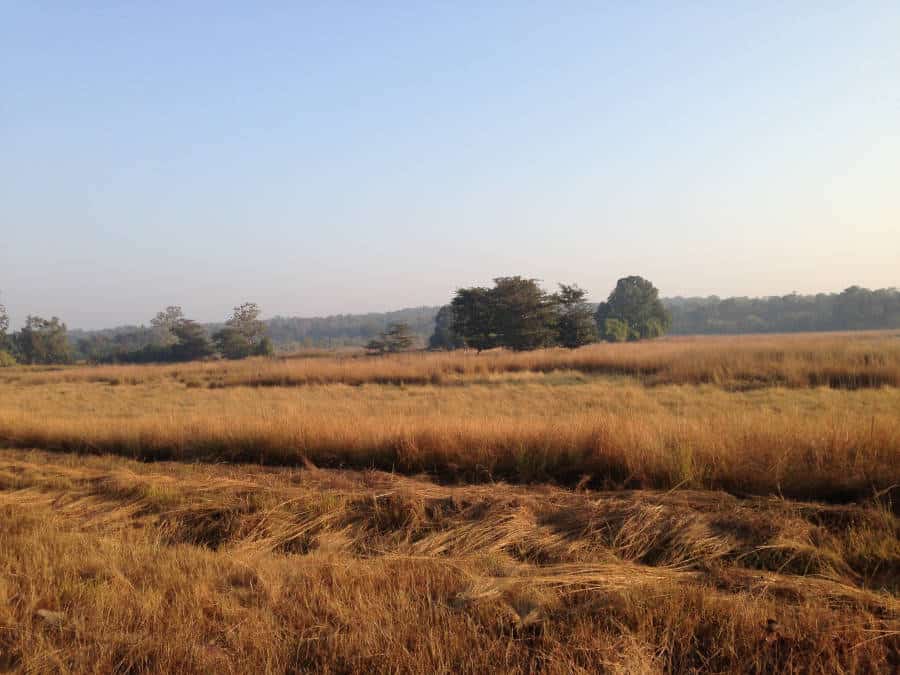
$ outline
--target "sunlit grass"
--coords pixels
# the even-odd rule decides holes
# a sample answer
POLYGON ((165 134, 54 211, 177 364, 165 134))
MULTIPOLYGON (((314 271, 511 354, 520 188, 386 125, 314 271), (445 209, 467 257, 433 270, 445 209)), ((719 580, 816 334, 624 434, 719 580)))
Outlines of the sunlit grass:
POLYGON ((24 385, 60 382, 103 382, 115 384, 138 384, 170 378, 194 386, 292 386, 329 383, 360 384, 464 384, 470 379, 501 373, 527 372, 538 373, 567 370, 589 374, 632 375, 649 384, 688 384, 709 383, 733 389, 777 385, 794 387, 821 386, 848 388, 900 386, 900 333, 886 331, 866 333, 674 338, 630 344, 598 344, 576 350, 554 349, 520 353, 503 351, 436 353, 416 353, 377 357, 354 355, 323 356, 318 352, 311 358, 250 359, 237 362, 194 363, 160 366, 113 366, 70 368, 9 368, 0 370, 0 381, 24 385))
POLYGON ((856 390, 768 388, 736 392, 712 385, 671 385, 647 387, 628 377, 606 378, 575 372, 559 372, 547 375, 528 373, 490 375, 462 386, 323 385, 304 387, 262 387, 192 388, 167 378, 128 387, 66 382, 34 386, 0 385, 0 439, 11 445, 91 452, 111 452, 148 459, 169 458, 297 464, 308 461, 324 466, 374 467, 407 472, 427 472, 446 480, 588 481, 593 485, 666 488, 681 486, 726 489, 736 493, 777 494, 839 500, 869 495, 900 482, 900 388, 856 390))

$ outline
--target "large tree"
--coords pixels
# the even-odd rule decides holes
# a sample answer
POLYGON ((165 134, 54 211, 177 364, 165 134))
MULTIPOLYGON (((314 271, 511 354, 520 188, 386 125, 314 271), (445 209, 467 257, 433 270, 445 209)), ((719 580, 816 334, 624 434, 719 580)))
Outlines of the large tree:
POLYGON ((516 276, 495 278, 495 287, 491 291, 495 299, 495 324, 500 342, 503 346, 516 350, 529 350, 554 345, 556 338, 556 299, 541 289, 536 280, 516 276))
POLYGON ((474 348, 480 351, 498 346, 498 336, 496 331, 495 312, 495 299, 491 289, 480 287, 473 287, 458 290, 451 303, 453 319, 452 324, 452 332, 463 341, 465 346, 474 348))
POLYGON ((560 284, 560 289, 554 296, 559 309, 559 316, 557 322, 558 341, 560 345, 569 348, 575 348, 598 341, 598 333, 592 310, 586 299, 586 292, 576 285, 570 285, 560 284))
POLYGON ((49 319, 29 315, 23 327, 15 336, 14 341, 18 358, 23 362, 29 364, 59 364, 69 362, 71 358, 66 325, 56 317, 49 319))
POLYGON ((535 279, 514 276, 496 278, 494 288, 476 287, 458 290, 451 304, 453 316, 452 331, 466 345, 480 350, 500 346, 518 350, 526 350, 553 345, 556 339, 557 299, 542 290, 535 279))
POLYGON ((597 309, 596 316, 598 326, 607 327, 607 319, 614 319, 622 322, 628 326, 629 339, 639 339, 659 337, 667 331, 671 323, 670 314, 659 298, 658 290, 651 282, 639 276, 629 276, 618 280, 615 288, 610 294, 606 302, 600 304, 597 309))

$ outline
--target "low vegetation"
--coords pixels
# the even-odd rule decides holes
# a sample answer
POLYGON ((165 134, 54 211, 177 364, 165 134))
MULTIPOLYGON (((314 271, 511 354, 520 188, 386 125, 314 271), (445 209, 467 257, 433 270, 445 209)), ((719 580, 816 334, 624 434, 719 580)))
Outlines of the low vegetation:
POLYGON ((6 450, 0 458, 0 665, 29 672, 537 672, 890 672, 896 668, 900 638, 896 597, 900 563, 898 519, 876 501, 852 506, 828 506, 773 499, 740 499, 717 492, 596 492, 502 485, 441 487, 425 480, 385 473, 137 463, 111 458, 85 458, 6 450))
POLYGON ((765 336, 673 338, 660 341, 619 345, 598 344, 575 350, 551 349, 523 352, 508 351, 399 354, 376 358, 363 358, 359 352, 349 351, 341 353, 316 352, 272 359, 251 359, 237 363, 190 363, 167 366, 120 366, 8 369, 0 371, 0 382, 23 385, 68 382, 102 382, 112 384, 139 384, 169 379, 201 386, 297 386, 319 384, 451 384, 503 373, 548 373, 556 371, 573 371, 589 375, 631 376, 645 384, 711 384, 730 389, 778 386, 793 387, 826 387, 850 389, 900 385, 900 331, 765 336))
POLYGON ((157 365, 10 367, 0 373, 0 669, 30 672, 622 672, 891 672, 900 666, 900 415, 900 335, 875 333, 675 339, 522 352, 511 351, 310 355, 157 365))

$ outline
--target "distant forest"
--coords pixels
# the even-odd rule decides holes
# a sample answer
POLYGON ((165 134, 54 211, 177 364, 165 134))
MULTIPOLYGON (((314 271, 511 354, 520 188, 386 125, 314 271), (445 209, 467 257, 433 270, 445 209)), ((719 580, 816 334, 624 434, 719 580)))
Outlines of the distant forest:
POLYGON ((723 299, 713 296, 705 298, 670 298, 662 300, 673 316, 669 334, 728 334, 782 332, 829 331, 900 328, 900 290, 893 288, 871 291, 854 285, 840 293, 808 295, 794 294, 761 298, 735 297, 723 299))
MULTIPOLYGON (((794 294, 759 298, 679 297, 663 299, 663 303, 671 313, 672 321, 668 334, 726 334, 877 329, 900 329, 900 290, 895 288, 871 290, 855 286, 838 293, 809 295, 794 294)), ((299 318, 275 317, 265 322, 272 342, 280 349, 305 348, 331 348, 365 345, 392 324, 403 323, 408 325, 419 346, 424 346, 434 330, 436 314, 441 308, 425 306, 382 313, 348 314, 317 318, 299 318)), ((139 327, 122 327, 98 331, 69 330, 69 338, 73 345, 89 335, 140 335, 139 327)), ((221 324, 207 324, 211 333, 221 328, 221 324)))
MULTIPOLYGON (((350 314, 315 318, 283 317, 277 316, 264 322, 270 339, 282 351, 304 348, 335 348, 353 346, 363 346, 386 330, 391 324, 406 323, 416 340, 415 346, 423 347, 434 330, 435 320, 439 307, 417 307, 382 313, 350 314)), ((69 339, 75 349, 81 339, 101 337, 116 341, 128 349, 138 349, 152 343, 153 335, 151 328, 143 326, 123 326, 115 328, 90 331, 72 328, 68 332, 69 339)), ((211 335, 222 329, 225 324, 219 323, 203 324, 211 335)))

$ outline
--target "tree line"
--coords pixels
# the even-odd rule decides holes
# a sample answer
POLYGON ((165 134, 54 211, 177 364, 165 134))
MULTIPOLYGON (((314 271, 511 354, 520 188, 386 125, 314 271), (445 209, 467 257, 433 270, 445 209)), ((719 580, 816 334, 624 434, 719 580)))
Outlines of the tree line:
POLYGON ((236 307, 222 327, 211 335, 206 327, 186 317, 180 306, 169 306, 151 319, 149 327, 139 327, 110 335, 95 333, 79 339, 74 346, 69 338, 66 324, 56 317, 49 319, 28 315, 23 328, 10 334, 8 316, 4 307, 0 304, 0 366, 17 363, 50 365, 70 363, 77 357, 95 363, 139 363, 192 361, 217 355, 229 359, 240 359, 252 356, 265 356, 274 354, 274 345, 266 333, 266 326, 259 318, 261 310, 255 303, 245 303, 236 307))
POLYGON ((672 298, 664 301, 672 316, 671 333, 676 334, 731 334, 750 333, 894 329, 900 328, 900 290, 893 288, 871 290, 857 286, 852 286, 839 293, 808 295, 793 294, 760 298, 736 297, 721 299, 715 296, 704 298, 672 298))
POLYGON ((231 359, 271 351, 274 343, 284 349, 318 346, 331 347, 347 345, 367 346, 372 354, 402 351, 426 344, 433 349, 506 347, 519 350, 552 345, 574 347, 600 339, 620 341, 652 337, 663 334, 711 334, 876 329, 900 329, 900 292, 895 288, 870 290, 856 286, 831 294, 774 296, 763 298, 672 298, 660 300, 649 282, 633 276, 620 281, 604 304, 587 303, 583 289, 562 284, 555 293, 546 293, 533 278, 501 277, 489 288, 476 287, 460 289, 448 306, 405 309, 394 312, 312 318, 274 318, 262 323, 257 306, 251 303, 235 308, 234 314, 221 324, 199 324, 186 318, 178 306, 165 309, 147 325, 92 331, 68 331, 61 319, 30 316, 20 330, 10 334, 7 311, 0 304, 0 366, 18 362, 55 364, 78 360, 94 362, 137 362, 189 360, 218 354, 231 359))
POLYGON ((434 332, 429 341, 429 348, 436 349, 474 348, 479 351, 499 347, 521 351, 553 346, 575 348, 601 340, 619 342, 653 338, 665 334, 671 323, 670 314, 661 302, 657 288, 649 281, 639 276, 631 276, 620 279, 605 301, 594 308, 586 299, 586 292, 576 285, 561 284, 556 292, 550 293, 541 288, 537 280, 518 276, 495 278, 493 287, 474 287, 458 289, 450 304, 441 308, 436 315, 434 332))

